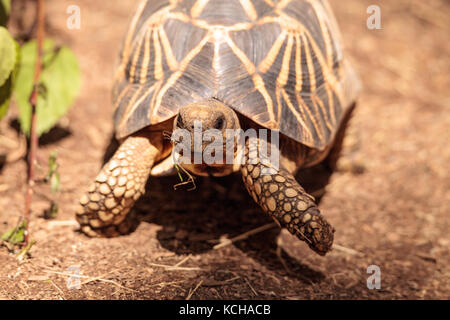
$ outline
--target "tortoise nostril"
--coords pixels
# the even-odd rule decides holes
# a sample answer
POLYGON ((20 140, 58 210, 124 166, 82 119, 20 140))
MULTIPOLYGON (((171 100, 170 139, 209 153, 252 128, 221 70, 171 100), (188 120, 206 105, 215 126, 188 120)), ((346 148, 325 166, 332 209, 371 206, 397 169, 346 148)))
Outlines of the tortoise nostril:
POLYGON ((182 128, 184 127, 184 124, 183 119, 181 115, 182 114, 179 114, 177 120, 177 127, 182 128))
POLYGON ((220 116, 216 121, 214 125, 215 130, 216 129, 220 129, 219 130, 224 128, 225 122, 225 120, 223 116, 220 116))

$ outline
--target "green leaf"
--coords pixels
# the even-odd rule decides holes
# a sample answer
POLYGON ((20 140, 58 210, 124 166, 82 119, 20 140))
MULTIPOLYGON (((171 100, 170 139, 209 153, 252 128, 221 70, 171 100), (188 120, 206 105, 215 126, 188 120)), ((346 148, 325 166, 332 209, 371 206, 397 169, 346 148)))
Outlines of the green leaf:
POLYGON ((7 231, 1 235, 0 239, 13 245, 19 244, 25 241, 25 239, 26 221, 24 219, 21 224, 14 228, 12 228, 7 231))
POLYGON ((56 172, 56 173, 52 175, 50 181, 51 187, 51 191, 52 193, 56 193, 59 189, 60 185, 60 178, 59 173, 56 172))
POLYGON ((6 28, 0 26, 0 86, 2 86, 10 76, 15 66, 17 57, 16 49, 16 45, 14 40, 11 36, 6 28))
POLYGON ((45 179, 46 182, 50 181, 51 191, 52 193, 56 193, 59 189, 60 185, 60 178, 58 170, 59 166, 57 162, 57 155, 56 151, 54 151, 50 154, 48 162, 48 171, 46 176, 45 179))
POLYGON ((21 262, 25 260, 28 256, 31 256, 29 251, 32 247, 32 246, 36 244, 36 240, 32 240, 31 242, 27 244, 27 246, 21 250, 20 251, 17 255, 17 258, 19 262, 21 262))
POLYGON ((8 79, 3 86, 0 87, 0 120, 5 116, 9 108, 11 94, 13 90, 13 75, 11 75, 8 79))
MULTIPOLYGON (((47 39, 44 43, 43 48, 43 68, 40 81, 38 87, 38 96, 36 108, 37 122, 37 132, 38 136, 50 130, 68 110, 72 104, 79 91, 80 85, 80 73, 78 64, 74 53, 66 47, 56 47, 52 40, 47 39)), ((31 107, 29 99, 33 89, 34 67, 36 59, 36 42, 32 41, 23 46, 21 52, 21 60, 20 67, 15 88, 15 92, 19 108, 19 120, 21 124, 22 131, 28 135, 30 130, 31 112, 31 107)))
POLYGON ((58 215, 59 207, 57 203, 52 202, 49 209, 45 210, 44 213, 44 218, 47 219, 55 219, 58 215))
POLYGON ((5 116, 8 110, 10 102, 11 94, 12 94, 18 70, 20 58, 20 48, 17 42, 13 41, 15 49, 14 53, 16 57, 15 60, 15 65, 12 71, 6 81, 0 87, 0 120, 5 116))
POLYGON ((57 153, 58 152, 54 151, 49 155, 48 164, 48 170, 47 174, 46 179, 49 180, 53 174, 57 173, 59 166, 57 162, 57 153))
POLYGON ((8 20, 10 12, 10 9, 11 5, 10 0, 0 0, 0 26, 5 26, 8 20))

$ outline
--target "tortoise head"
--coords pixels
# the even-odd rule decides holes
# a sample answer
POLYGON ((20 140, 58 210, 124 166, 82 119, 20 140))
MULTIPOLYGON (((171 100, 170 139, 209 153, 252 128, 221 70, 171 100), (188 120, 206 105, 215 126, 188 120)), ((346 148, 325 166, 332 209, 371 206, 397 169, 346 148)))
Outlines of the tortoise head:
POLYGON ((210 175, 217 176, 223 176, 229 174, 235 170, 234 159, 237 152, 237 145, 235 142, 235 133, 240 129, 240 125, 238 117, 234 110, 214 98, 204 101, 193 103, 182 107, 174 120, 172 139, 174 143, 174 149, 175 155, 179 155, 179 164, 194 174, 206 176, 210 175))

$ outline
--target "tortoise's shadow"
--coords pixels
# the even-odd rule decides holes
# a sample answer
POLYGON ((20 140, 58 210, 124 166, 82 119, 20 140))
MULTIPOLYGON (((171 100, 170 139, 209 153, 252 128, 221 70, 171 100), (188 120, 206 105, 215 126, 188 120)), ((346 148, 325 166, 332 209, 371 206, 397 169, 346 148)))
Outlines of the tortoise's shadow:
MULTIPOLYGON (((156 224, 162 227, 157 233, 157 237, 162 247, 177 254, 196 254, 213 250, 216 240, 225 235, 230 238, 274 221, 264 213, 248 194, 243 185, 241 175, 237 173, 221 178, 196 177, 196 189, 192 191, 187 190, 188 186, 174 190, 173 186, 181 182, 177 176, 163 177, 151 177, 147 185, 147 192, 136 204, 133 209, 140 223, 147 222, 156 224)), ((269 269, 281 274, 296 278, 308 284, 319 282, 325 278, 325 274, 313 269, 290 255, 282 248, 278 248, 277 239, 281 231, 277 226, 232 244, 237 248, 269 269), (291 272, 286 272, 286 266, 291 272)), ((317 179, 318 168, 314 168, 300 173, 302 181, 315 181, 315 186, 306 182, 305 189, 320 190, 320 182, 325 186, 329 178, 321 172, 322 179, 317 179)), ((113 139, 104 156, 105 162, 111 157, 118 145, 113 139)))

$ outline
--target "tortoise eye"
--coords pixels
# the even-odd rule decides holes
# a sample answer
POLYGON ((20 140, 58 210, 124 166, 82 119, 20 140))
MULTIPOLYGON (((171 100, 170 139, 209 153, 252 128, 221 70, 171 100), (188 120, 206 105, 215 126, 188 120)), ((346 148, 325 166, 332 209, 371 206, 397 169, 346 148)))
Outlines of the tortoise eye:
POLYGON ((219 129, 219 130, 224 128, 225 120, 222 116, 218 118, 215 123, 214 126, 215 129, 219 129))
POLYGON ((178 115, 177 122, 177 127, 182 128, 184 127, 183 119, 182 119, 181 115, 178 115))

